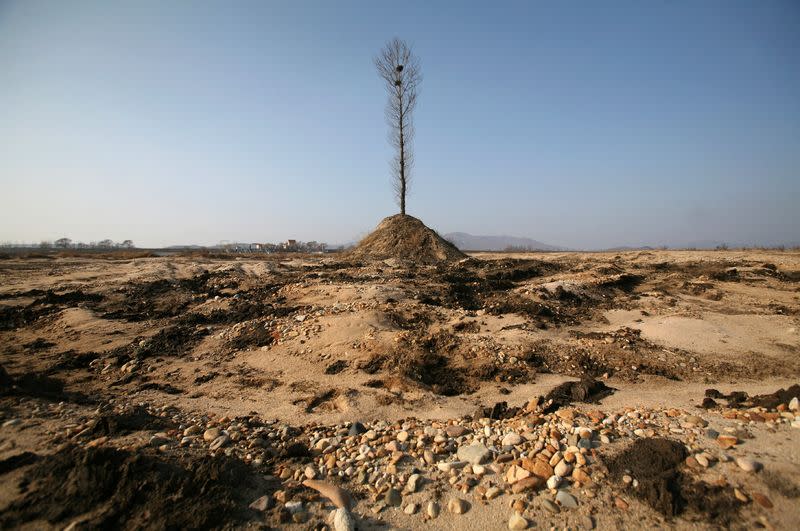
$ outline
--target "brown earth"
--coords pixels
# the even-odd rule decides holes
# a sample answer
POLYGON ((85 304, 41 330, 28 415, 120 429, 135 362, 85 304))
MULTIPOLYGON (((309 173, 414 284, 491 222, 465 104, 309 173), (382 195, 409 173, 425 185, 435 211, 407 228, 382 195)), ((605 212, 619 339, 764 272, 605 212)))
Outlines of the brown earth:
POLYGON ((392 259, 406 261, 416 264, 432 264, 462 260, 468 258, 455 245, 441 237, 434 231, 426 226, 418 219, 409 215, 397 214, 384 219, 373 232, 361 241, 349 254, 353 260, 383 260, 392 259))
MULTIPOLYGON (((247 418, 253 431, 277 421, 304 431, 304 426, 412 418, 444 422, 504 403, 496 418, 514 417, 533 395, 546 396, 558 404, 599 401, 595 408, 667 407, 693 409, 702 404, 706 388, 764 398, 782 387, 789 391, 775 399, 784 404, 800 374, 800 252, 778 251, 474 254, 469 261, 417 226, 418 219, 385 219, 430 239, 425 256, 413 255, 420 242, 401 249, 379 229, 349 255, 219 259, 174 257, 107 260, 66 257, 2 260, 0 273, 0 421, 23 420, 0 429, 1 527, 60 527, 85 519, 87 528, 120 523, 123 517, 142 527, 223 526, 211 516, 226 506, 237 508, 224 524, 234 527, 265 518, 247 510, 246 497, 276 488, 256 481, 274 473, 281 459, 299 459, 287 445, 266 461, 252 483, 238 491, 214 470, 199 467, 206 454, 190 446, 163 454, 149 447, 153 433, 181 432, 183 419, 247 418), (113 475, 135 470, 149 484, 164 483, 151 499, 134 497, 132 486, 105 487, 103 476, 91 471, 72 488, 75 464, 113 475), (216 476, 214 496, 192 516, 159 503, 169 490, 178 490, 193 501, 210 493, 198 474, 216 476), (93 419, 84 441, 108 437, 99 450, 73 448, 75 426, 81 426, 93 419), (47 491, 71 513, 56 515, 37 493, 47 491), (604 387, 585 384, 591 377, 604 387)), ((747 445, 772 472, 754 479, 771 498, 788 501, 800 482, 800 430, 778 433, 752 421, 746 427, 755 437, 747 445)), ((696 525, 697 508, 686 505, 701 486, 684 469, 666 466, 666 485, 679 485, 681 494, 668 500, 657 484, 640 507, 620 515, 599 511, 622 527, 633 526, 648 510, 669 518, 661 523, 675 528, 696 525)), ((782 525, 800 518, 797 508, 787 501, 761 513, 746 511, 727 520, 708 515, 705 525, 782 525)), ((471 514, 475 528, 505 528, 508 515, 478 504, 471 514)), ((273 510, 263 522, 293 526, 273 510)), ((723 426, 739 429, 734 422, 711 411, 723 426)), ((399 517, 387 517, 392 526, 409 526, 399 517)), ((433 527, 455 524, 445 518, 426 524, 433 527)))

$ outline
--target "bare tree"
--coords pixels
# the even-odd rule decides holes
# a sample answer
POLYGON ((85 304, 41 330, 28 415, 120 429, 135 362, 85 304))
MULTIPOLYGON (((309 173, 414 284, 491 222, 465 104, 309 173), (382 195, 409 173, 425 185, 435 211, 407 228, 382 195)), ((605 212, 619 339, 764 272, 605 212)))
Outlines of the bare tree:
POLYGON ((392 176, 395 193, 402 214, 406 214, 406 197, 410 181, 410 171, 413 165, 412 141, 414 133, 412 114, 417 102, 417 88, 422 79, 418 58, 412 52, 411 48, 402 40, 396 38, 386 44, 374 61, 379 75, 384 82, 389 97, 386 108, 386 118, 390 129, 389 136, 390 143, 397 151, 392 162, 392 176))
POLYGON ((63 248, 65 249, 69 247, 72 242, 72 240, 68 238, 64 237, 60 238, 55 241, 55 246, 58 247, 63 248))

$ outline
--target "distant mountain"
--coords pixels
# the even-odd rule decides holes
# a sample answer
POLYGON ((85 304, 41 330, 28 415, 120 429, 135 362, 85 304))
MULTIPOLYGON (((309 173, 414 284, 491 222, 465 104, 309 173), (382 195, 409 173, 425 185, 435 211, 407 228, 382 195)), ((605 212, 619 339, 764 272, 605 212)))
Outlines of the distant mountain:
POLYGON ((566 250, 566 248, 555 246, 528 238, 507 236, 487 236, 473 235, 461 232, 447 233, 443 237, 454 244, 461 250, 465 250, 476 251, 480 250, 487 251, 502 251, 512 248, 528 250, 555 251, 566 250))

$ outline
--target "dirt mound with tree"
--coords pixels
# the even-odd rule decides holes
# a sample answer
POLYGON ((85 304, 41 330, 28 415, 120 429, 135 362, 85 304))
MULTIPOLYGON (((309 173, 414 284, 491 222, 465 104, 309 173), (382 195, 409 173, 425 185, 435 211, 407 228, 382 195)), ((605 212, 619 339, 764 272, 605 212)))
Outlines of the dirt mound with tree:
POLYGON ((416 263, 429 264, 457 261, 467 258, 457 247, 440 236, 418 219, 408 215, 399 214, 385 218, 378 226, 377 229, 361 241, 350 253, 351 258, 359 260, 378 260, 395 259, 412 261, 416 263))

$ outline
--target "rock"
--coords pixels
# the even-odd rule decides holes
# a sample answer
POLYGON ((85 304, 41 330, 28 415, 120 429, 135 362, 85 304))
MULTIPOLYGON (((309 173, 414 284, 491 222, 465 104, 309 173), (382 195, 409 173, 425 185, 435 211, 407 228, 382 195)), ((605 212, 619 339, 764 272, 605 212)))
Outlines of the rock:
POLYGON ((303 509, 303 505, 301 501, 288 501, 283 505, 290 514, 295 514, 301 512, 303 509))
POLYGON ((572 479, 579 482, 583 484, 589 484, 592 480, 588 473, 582 468, 575 468, 572 473, 572 479))
POLYGON ((735 460, 736 464, 743 470, 750 473, 756 472, 761 469, 762 465, 758 462, 746 457, 737 457, 735 460))
POLYGON ((708 425, 708 422, 701 417, 696 415, 688 415, 685 419, 686 424, 695 426, 704 427, 708 425))
POLYGON ((472 445, 459 447, 457 454, 458 459, 473 464, 480 464, 488 460, 491 456, 491 451, 484 445, 480 443, 473 443, 472 445))
POLYGON ((620 509, 623 510, 627 510, 629 506, 629 504, 623 499, 619 497, 615 497, 614 502, 615 506, 620 509))
POLYGON ((525 466, 525 462, 523 460, 523 465, 526 469, 530 471, 535 475, 545 480, 554 475, 554 471, 552 466, 551 466, 545 461, 541 459, 534 459, 532 464, 529 466, 525 466))
POLYGON ((398 433, 396 437, 399 442, 406 442, 410 436, 408 432, 409 431, 403 430, 398 433))
POLYGON ((264 512, 272 506, 272 498, 268 495, 264 495, 252 502, 248 507, 252 509, 260 512, 264 512))
POLYGON ((448 502, 448 511, 455 514, 463 514, 467 512, 470 507, 468 503, 464 500, 460 498, 451 498, 448 502))
POLYGON ((221 431, 217 428, 210 428, 205 431, 203 435, 203 439, 208 442, 214 441, 216 439, 221 435, 221 431))
POLYGON ((400 492, 394 488, 390 488, 386 493, 384 498, 387 505, 392 506, 400 506, 402 502, 402 496, 400 492))
POLYGON ((705 455, 701 453, 702 454, 696 454, 694 457, 698 464, 705 468, 709 467, 710 463, 708 459, 705 455))
POLYGON ((310 465, 308 465, 304 470, 304 476, 308 479, 315 479, 317 475, 317 472, 314 466, 310 465))
POLYGON ((198 435, 202 430, 201 426, 196 425, 192 425, 184 430, 183 433, 184 436, 189 436, 198 435))
POLYGON ((325 482, 317 480, 307 479, 302 484, 307 487, 315 490, 327 498, 338 508, 350 509, 352 502, 351 497, 347 491, 335 485, 325 482))
POLYGON ((449 437, 459 437, 465 435, 469 431, 466 427, 459 425, 450 425, 445 428, 445 431, 449 437))
POLYGON ((567 477, 572 470, 572 466, 564 460, 562 460, 555 466, 554 471, 555 475, 563 477, 567 477))
POLYGON ((717 442, 720 447, 724 449, 728 449, 734 446, 739 442, 737 436, 723 435, 719 435, 717 438, 717 442))
POLYGON ((156 434, 151 437, 149 441, 150 446, 158 447, 172 442, 172 440, 164 436, 156 434))
POLYGON ((408 479, 406 486, 406 490, 410 493, 416 492, 421 484, 422 480, 422 476, 419 474, 412 474, 408 479))
POLYGON ((508 527, 511 530, 522 530, 527 529, 528 525, 528 521, 518 513, 516 512, 509 518, 508 527))
POLYGON ((367 431, 363 424, 357 421, 350 426, 348 433, 349 436, 357 436, 366 432, 367 431))
POLYGON ((559 490, 556 495, 556 501, 563 507, 572 509, 578 507, 578 503, 575 497, 563 490, 559 490))
POLYGON ((516 446, 522 441, 522 437, 518 434, 514 432, 511 432, 504 436, 501 442, 502 446, 516 446))
POLYGON ((406 505, 403 510, 404 513, 410 515, 415 514, 418 510, 419 506, 415 503, 411 503, 407 505, 406 505))
POLYGON ((486 490, 485 495, 486 499, 491 500, 495 498, 501 494, 501 489, 495 486, 491 487, 490 487, 486 490))
POLYGON ((220 435, 219 437, 215 438, 209 447, 212 450, 216 450, 223 447, 228 443, 230 439, 227 435, 220 435))
POLYGON ((773 504, 769 498, 762 494, 758 492, 751 492, 751 496, 754 501, 764 508, 769 509, 773 509, 773 504))
POLYGON ((561 477, 557 475, 554 475, 549 478, 548 479, 546 484, 548 489, 557 489, 561 482, 561 477))
POLYGON ((354 518, 348 510, 344 508, 338 508, 331 513, 331 520, 334 531, 355 531, 356 523, 354 518))
POLYGON ((594 529, 595 525, 595 522, 592 516, 585 516, 580 519, 580 527, 584 529, 590 530, 594 529))
POLYGON ((506 472, 505 476, 506 482, 512 485, 517 482, 526 478, 531 477, 531 473, 527 470, 521 467, 516 465, 512 465, 506 472))
POLYGON ((486 469, 487 468, 482 465, 481 465, 476 464, 472 465, 472 470, 473 474, 480 476, 484 475, 486 473, 486 469))
POLYGON ((555 503, 550 500, 546 498, 542 500, 542 506, 549 512, 553 514, 557 514, 560 512, 560 508, 555 503))
POLYGON ((796 411, 794 412, 800 411, 800 399, 797 398, 799 397, 793 397, 790 401, 788 405, 788 409, 791 411, 796 411))
POLYGON ((528 490, 538 488, 542 485, 543 481, 541 478, 535 476, 531 476, 519 480, 515 482, 512 486, 512 492, 515 494, 528 490))
POLYGON ((467 463, 464 461, 452 461, 450 462, 441 462, 437 463, 437 467, 441 472, 449 473, 452 469, 456 469, 464 467, 467 463))
POLYGON ((749 502, 749 498, 739 489, 738 488, 734 488, 734 494, 737 499, 738 500, 743 503, 745 503, 749 502))
POLYGON ((440 508, 439 504, 435 501, 429 501, 426 508, 427 515, 432 519, 437 518, 440 512, 440 508))

